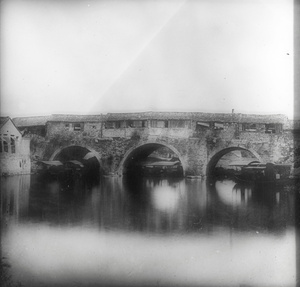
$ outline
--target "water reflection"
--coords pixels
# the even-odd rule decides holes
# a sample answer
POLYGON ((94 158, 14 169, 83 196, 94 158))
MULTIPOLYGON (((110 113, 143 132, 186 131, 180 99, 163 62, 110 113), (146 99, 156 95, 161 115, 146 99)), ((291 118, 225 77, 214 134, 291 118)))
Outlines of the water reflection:
POLYGON ((4 228, 10 223, 19 221, 19 219, 25 217, 28 212, 29 200, 30 178, 29 174, 24 176, 5 177, 1 177, 1 210, 2 228, 4 228))
POLYGON ((204 181, 179 179, 144 179, 136 180, 116 178, 107 178, 93 184, 79 179, 68 185, 61 181, 53 180, 41 180, 37 177, 32 177, 30 190, 30 176, 24 177, 15 177, 3 178, 1 183, 2 189, 1 196, 2 216, 7 222, 21 219, 22 221, 48 223, 59 225, 92 225, 104 230, 136 230, 152 232, 208 232, 217 227, 234 228, 238 230, 265 230, 269 232, 284 232, 287 226, 293 226, 294 210, 294 200, 293 193, 286 191, 282 188, 238 184, 230 180, 218 181, 208 184, 204 181))
POLYGON ((291 190, 275 186, 245 185, 228 180, 212 182, 182 179, 150 179, 106 178, 93 182, 80 179, 70 182, 64 180, 42 179, 38 177, 21 176, 1 179, 1 206, 3 241, 3 252, 9 259, 12 265, 13 278, 28 286, 62 286, 121 285, 171 285, 238 286, 243 283, 253 286, 293 286, 295 281, 295 249, 293 224, 294 212, 294 194, 291 190))
POLYGON ((219 216, 228 226, 242 230, 256 229, 261 231, 264 230, 271 232, 283 232, 287 226, 293 224, 294 216, 294 195, 283 187, 272 185, 255 184, 249 185, 238 184, 230 180, 223 180, 225 181, 216 182, 214 186, 211 187, 210 195, 212 196, 214 203, 211 207, 214 214, 219 214, 219 216))

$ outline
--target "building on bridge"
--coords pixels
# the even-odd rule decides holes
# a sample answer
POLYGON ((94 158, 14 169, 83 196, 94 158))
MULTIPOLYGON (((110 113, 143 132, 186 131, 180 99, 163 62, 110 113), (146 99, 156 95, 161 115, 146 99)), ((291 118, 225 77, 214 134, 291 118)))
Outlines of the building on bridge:
POLYGON ((62 133, 67 134, 71 134, 76 137, 77 135, 89 137, 101 137, 104 122, 105 122, 104 116, 100 115, 64 115, 58 114, 60 115, 52 115, 48 120, 46 124, 46 134, 48 138, 55 136, 62 133))
POLYGON ((119 136, 124 137, 131 137, 130 130, 141 131, 146 130, 149 135, 158 135, 158 130, 161 135, 180 137, 192 137, 197 136, 197 132, 208 129, 217 130, 227 130, 229 126, 234 126, 237 132, 250 132, 277 133, 282 132, 284 126, 288 124, 287 118, 282 115, 263 116, 236 114, 219 114, 211 113, 171 112, 167 113, 163 112, 148 112, 144 113, 116 113, 108 114, 105 122, 103 135, 115 137, 119 136))
POLYGON ((234 125, 238 132, 251 132, 274 133, 279 133, 291 126, 290 121, 283 115, 272 115, 268 116, 264 115, 228 114, 189 112, 144 112, 142 113, 110 113, 106 115, 69 115, 55 114, 51 116, 25 117, 14 118, 13 120, 16 126, 24 133, 34 134, 51 137, 58 133, 65 132, 70 132, 81 133, 87 136, 104 137, 131 137, 133 132, 146 130, 149 135, 153 134, 156 135, 159 129, 161 135, 185 137, 197 136, 197 132, 207 128, 215 130, 225 130, 230 126, 234 125), (184 130, 189 132, 183 132, 184 130))
POLYGON ((1 171, 1 175, 22 174, 29 174, 31 169, 30 152, 30 138, 24 138, 21 133, 9 117, 1 117, 0 120, 1 129, 0 134, 0 143, 1 171))
POLYGON ((51 116, 36 116, 32 117, 18 117, 13 119, 14 124, 15 124, 24 136, 27 135, 38 135, 44 137, 46 136, 46 124, 49 119, 50 121, 51 116))
POLYGON ((34 122, 37 117, 27 118, 17 118, 13 120, 18 127, 22 122, 22 129, 26 128, 33 133, 37 123, 44 123, 44 141, 43 152, 40 159, 49 160, 57 160, 69 158, 79 155, 76 159, 81 160, 88 155, 94 155, 100 165, 106 173, 123 174, 138 161, 142 161, 153 152, 162 147, 169 148, 180 160, 183 166, 185 174, 204 175, 215 166, 218 160, 227 153, 236 150, 245 150, 250 152, 261 161, 284 162, 293 162, 293 146, 294 140, 292 131, 296 126, 283 115, 252 115, 231 113, 227 114, 216 113, 184 112, 144 112, 140 113, 111 113, 104 115, 53 115, 42 118, 38 116, 38 121, 34 122), (26 122, 31 125, 24 126, 26 122))

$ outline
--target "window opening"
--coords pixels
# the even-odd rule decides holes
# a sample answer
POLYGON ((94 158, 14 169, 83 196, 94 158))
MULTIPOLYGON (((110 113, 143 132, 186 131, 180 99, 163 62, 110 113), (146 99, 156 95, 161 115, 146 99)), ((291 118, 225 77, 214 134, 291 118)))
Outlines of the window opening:
POLYGON ((80 131, 81 129, 81 124, 79 123, 75 123, 74 126, 74 131, 80 131))
POLYGON ((208 122, 197 122, 197 126, 202 127, 210 128, 208 127, 210 127, 210 123, 208 122))
POLYGON ((133 127, 133 121, 129 120, 130 121, 126 121, 126 127, 133 127))
POLYGON ((142 128, 142 121, 133 121, 133 127, 138 128, 142 128))
POLYGON ((8 144, 4 139, 3 143, 3 147, 5 148, 3 148, 4 152, 8 152, 8 144))
POLYGON ((15 153, 16 149, 15 148, 15 142, 14 138, 11 137, 11 153, 15 153))
POLYGON ((106 121, 105 128, 108 129, 113 129, 114 127, 114 122, 110 121, 108 121, 107 123, 106 121))
POLYGON ((155 120, 151 120, 150 122, 150 126, 154 128, 158 127, 157 126, 157 121, 155 120))
POLYGON ((182 120, 170 120, 169 123, 169 127, 172 128, 190 128, 190 121, 182 120))
POLYGON ((147 123, 147 121, 145 120, 143 121, 142 122, 142 127, 144 128, 148 126, 147 123))
POLYGON ((265 133, 278 133, 282 132, 282 124, 266 124, 265 127, 265 133))
POLYGON ((218 122, 214 123, 214 129, 217 130, 223 130, 224 128, 224 123, 216 123, 218 122))
POLYGON ((245 123, 244 125, 243 123, 243 130, 245 131, 252 132, 256 132, 257 130, 256 124, 245 123))

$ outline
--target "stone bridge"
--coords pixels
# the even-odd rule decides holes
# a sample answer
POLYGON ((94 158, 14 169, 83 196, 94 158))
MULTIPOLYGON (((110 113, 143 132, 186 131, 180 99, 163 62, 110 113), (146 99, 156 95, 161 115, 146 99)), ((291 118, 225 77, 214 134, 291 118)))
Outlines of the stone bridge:
POLYGON ((292 163, 294 152, 293 146, 294 140, 293 133, 286 118, 281 115, 264 116, 239 114, 174 113, 150 113, 112 114, 93 116, 52 115, 44 121, 44 136, 34 136, 33 130, 37 131, 38 125, 22 125, 16 121, 19 128, 31 132, 32 142, 31 148, 33 159, 54 160, 80 159, 87 158, 94 158, 100 166, 102 171, 106 174, 122 175, 136 162, 144 159, 155 151, 163 147, 167 148, 178 157, 183 167, 184 175, 197 175, 204 176, 209 174, 224 155, 233 151, 239 151, 263 162, 292 163))

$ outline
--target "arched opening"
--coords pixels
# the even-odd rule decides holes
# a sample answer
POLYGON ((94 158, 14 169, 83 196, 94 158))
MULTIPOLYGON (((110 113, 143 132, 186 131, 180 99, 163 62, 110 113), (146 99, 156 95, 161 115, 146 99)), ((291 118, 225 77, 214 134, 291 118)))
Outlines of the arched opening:
POLYGON ((100 175, 101 167, 99 155, 93 150, 85 147, 79 146, 69 146, 58 150, 51 156, 50 160, 55 161, 59 161, 63 163, 65 167, 81 169, 82 174, 90 176, 96 176, 100 175))
POLYGON ((126 153, 123 159, 120 164, 118 172, 119 175, 128 175, 148 177, 158 176, 163 177, 184 177, 184 168, 179 152, 173 147, 165 144, 157 143, 146 143, 131 149, 126 153))
POLYGON ((213 155, 210 160, 207 166, 206 175, 210 177, 234 174, 236 170, 237 171, 243 166, 247 165, 252 162, 260 162, 261 160, 259 155, 255 151, 240 147, 230 147, 222 150, 213 155))

